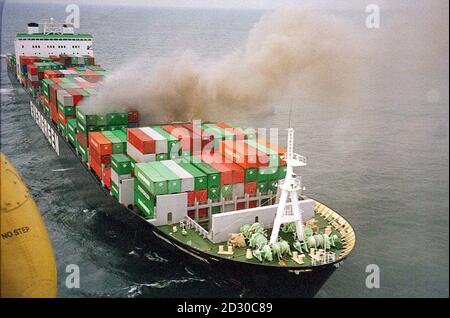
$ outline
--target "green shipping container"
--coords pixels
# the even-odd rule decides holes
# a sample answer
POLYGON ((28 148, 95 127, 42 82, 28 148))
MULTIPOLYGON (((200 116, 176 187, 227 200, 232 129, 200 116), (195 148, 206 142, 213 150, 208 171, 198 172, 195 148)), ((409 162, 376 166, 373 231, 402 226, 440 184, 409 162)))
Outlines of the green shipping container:
POLYGON ((245 182, 256 181, 257 181, 258 171, 258 169, 256 168, 249 168, 245 169, 245 182))
POLYGON ((261 181, 277 180, 278 178, 279 173, 278 172, 278 167, 262 167, 258 169, 257 181, 261 181))
POLYGON ((284 179, 286 175, 287 170, 287 166, 279 166, 278 171, 278 179, 284 179))
POLYGON ((269 148, 268 148, 254 140, 247 140, 246 143, 251 146, 268 155, 269 157, 269 167, 273 167, 274 166, 278 167, 280 163, 280 155, 276 152, 269 148))
POLYGON ((61 133, 63 136, 67 136, 66 128, 66 124, 65 126, 61 121, 58 120, 58 128, 61 133))
POLYGON ((267 182, 267 185, 268 191, 272 191, 272 193, 276 193, 277 191, 278 185, 278 181, 274 180, 271 180, 267 182))
POLYGON ((172 159, 179 156, 180 147, 179 146, 180 144, 178 139, 170 134, 159 126, 152 126, 151 128, 153 129, 165 138, 167 139, 168 143, 168 151, 170 155, 171 160, 172 159))
POLYGON ((153 161, 155 162, 149 162, 148 164, 152 165, 153 168, 159 172, 161 176, 167 180, 167 189, 168 193, 177 193, 181 192, 181 179, 174 173, 162 163, 157 161, 153 161))
POLYGON ((77 131, 77 120, 76 118, 72 118, 67 120, 67 127, 68 133, 75 135, 76 135, 77 131))
POLYGON ((131 160, 127 155, 123 154, 114 154, 112 155, 111 156, 111 168, 119 175, 124 175, 131 174, 132 169, 131 168, 131 160))
POLYGON ((136 163, 134 166, 135 172, 135 176, 141 183, 145 188, 148 191, 154 195, 167 194, 168 190, 167 180, 160 175, 158 171, 157 171, 148 163, 136 163))
POLYGON ((143 214, 146 217, 151 219, 154 218, 154 206, 152 206, 148 204, 145 203, 144 198, 144 197, 139 193, 135 195, 135 203, 136 205, 143 214))
POLYGON ((118 186, 114 183, 115 182, 111 180, 111 193, 118 201, 119 199, 119 190, 118 186))
POLYGON ((59 102, 57 102, 57 104, 59 112, 60 112, 66 116, 71 116, 75 114, 75 107, 73 106, 64 106, 59 102))
POLYGON ((77 145, 77 141, 75 136, 71 133, 69 133, 69 130, 67 135, 69 143, 70 143, 75 149, 77 145))
POLYGON ((78 121, 82 123, 86 126, 95 126, 97 122, 97 115, 95 114, 87 114, 81 107, 77 107, 76 112, 76 117, 78 120, 78 121))
POLYGON ((100 115, 97 115, 96 121, 96 125, 99 126, 106 126, 107 124, 107 122, 106 115, 102 115, 104 114, 100 115))
POLYGON ((220 199, 220 187, 215 187, 215 186, 213 187, 209 187, 207 192, 208 196, 208 199, 211 199, 213 201, 219 201, 220 199))
POLYGON ((127 125, 128 123, 128 113, 122 112, 113 112, 111 113, 107 113, 106 116, 106 124, 109 125, 127 125))
POLYGON ((245 139, 251 140, 256 139, 257 135, 257 131, 253 128, 243 128, 238 125, 234 123, 228 123, 227 121, 226 125, 227 125, 234 128, 239 132, 245 135, 245 139))
POLYGON ((165 153, 159 153, 161 154, 156 154, 156 161, 168 160, 169 158, 169 154, 165 153))
POLYGON ((77 129, 79 133, 83 134, 86 138, 88 137, 88 133, 93 131, 97 131, 99 130, 97 126, 87 126, 82 122, 78 120, 77 123, 77 129))
POLYGON ((84 147, 78 140, 77 142, 77 147, 78 153, 79 153, 81 157, 84 162, 88 162, 89 156, 89 151, 86 149, 84 147))
POLYGON ((221 196, 228 199, 228 198, 232 198, 233 194, 233 185, 231 184, 227 184, 229 185, 225 185, 221 186, 221 196))
POLYGON ((207 175, 207 187, 210 188, 216 187, 220 187, 220 172, 215 169, 206 163, 203 162, 199 163, 195 163, 194 161, 193 165, 207 175))
POLYGON ((154 206, 156 201, 156 197, 147 191, 144 186, 139 180, 135 179, 134 180, 134 191, 135 197, 138 193, 142 198, 142 199, 147 206, 154 206))
POLYGON ((193 165, 194 164, 183 162, 179 162, 178 164, 185 170, 193 176, 194 176, 194 190, 202 190, 207 189, 207 175, 193 165))
POLYGON ((262 194, 267 194, 268 189, 268 185, 267 181, 258 181, 257 184, 257 190, 262 194))

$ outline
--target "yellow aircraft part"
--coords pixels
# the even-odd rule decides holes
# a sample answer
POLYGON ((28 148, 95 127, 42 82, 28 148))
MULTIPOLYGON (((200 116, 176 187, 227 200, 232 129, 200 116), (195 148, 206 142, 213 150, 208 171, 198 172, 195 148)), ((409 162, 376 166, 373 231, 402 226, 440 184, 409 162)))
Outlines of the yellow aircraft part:
POLYGON ((42 220, 39 210, 22 178, 2 152, 0 158, 1 172, 0 176, 1 186, 0 198, 1 204, 0 216, 1 223, 0 250, 0 283, 1 287, 0 297, 29 298, 40 297, 44 298, 56 297, 57 287, 57 277, 55 260, 50 240, 45 225, 42 220))

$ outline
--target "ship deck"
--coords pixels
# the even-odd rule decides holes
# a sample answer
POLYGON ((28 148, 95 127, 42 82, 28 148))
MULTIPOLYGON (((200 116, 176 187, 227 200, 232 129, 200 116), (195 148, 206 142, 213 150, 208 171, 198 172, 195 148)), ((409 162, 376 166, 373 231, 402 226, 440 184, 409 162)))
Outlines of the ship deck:
MULTIPOLYGON (((340 240, 339 248, 332 248, 328 251, 335 253, 335 259, 327 262, 314 262, 310 254, 305 254, 303 264, 298 263, 292 259, 292 256, 286 255, 280 260, 274 255, 272 262, 264 261, 261 262, 254 257, 250 259, 246 259, 246 251, 247 247, 234 248, 232 255, 219 254, 219 246, 222 245, 226 251, 227 242, 214 243, 209 239, 204 237, 197 231, 193 228, 187 229, 185 234, 182 233, 179 223, 168 225, 158 226, 159 230, 176 240, 197 250, 218 258, 223 258, 234 261, 258 265, 291 267, 296 268, 302 267, 306 268, 338 262, 345 258, 351 251, 355 244, 356 239, 354 231, 350 224, 336 212, 316 200, 315 215, 314 219, 317 220, 318 232, 323 233, 326 226, 331 225, 332 230, 331 234, 336 234, 340 240), (178 228, 176 232, 173 231, 174 227, 178 228)), ((292 248, 293 236, 291 233, 285 233, 280 230, 280 237, 290 243, 291 251, 296 251, 292 248)), ((268 229, 268 237, 272 229, 268 229)))

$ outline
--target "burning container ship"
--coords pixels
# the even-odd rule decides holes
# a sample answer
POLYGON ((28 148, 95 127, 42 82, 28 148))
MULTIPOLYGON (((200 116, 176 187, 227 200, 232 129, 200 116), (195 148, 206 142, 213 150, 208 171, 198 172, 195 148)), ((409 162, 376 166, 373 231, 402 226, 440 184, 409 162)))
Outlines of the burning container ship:
POLYGON ((89 34, 76 34, 70 25, 60 24, 50 19, 39 24, 29 23, 27 33, 16 34, 15 53, 6 57, 10 78, 15 83, 19 82, 30 95, 31 114, 63 163, 70 167, 82 165, 86 175, 94 176, 94 186, 103 190, 102 200, 113 200, 116 206, 122 206, 120 216, 142 223, 160 239, 190 255, 222 270, 237 269, 244 280, 243 270, 253 273, 293 275, 304 281, 305 285, 319 287, 352 250, 356 239, 351 225, 340 215, 321 203, 305 196, 301 178, 293 169, 306 166, 306 159, 293 151, 294 129, 288 129, 288 144, 286 149, 265 140, 253 129, 226 122, 206 123, 165 123, 147 126, 139 125, 138 111, 98 113, 82 106, 91 98, 95 98, 99 83, 108 74, 93 58, 93 37, 89 34))

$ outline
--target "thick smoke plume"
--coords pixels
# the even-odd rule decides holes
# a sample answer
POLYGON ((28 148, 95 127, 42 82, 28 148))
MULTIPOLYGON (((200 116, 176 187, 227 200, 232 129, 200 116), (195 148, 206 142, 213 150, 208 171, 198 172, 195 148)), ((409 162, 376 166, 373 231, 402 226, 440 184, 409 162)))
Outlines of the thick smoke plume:
POLYGON ((316 101, 324 100, 332 100, 337 103, 351 92, 354 84, 352 71, 353 41, 346 25, 334 17, 305 11, 296 7, 289 7, 265 15, 251 28, 245 48, 230 53, 217 60, 201 60, 191 53, 182 53, 177 56, 160 60, 148 74, 144 74, 139 63, 124 66, 108 76, 100 93, 85 106, 93 109, 97 112, 105 112, 109 110, 138 110, 140 114, 141 124, 145 124, 196 119, 206 120, 227 119, 250 112, 271 113, 278 98, 289 95, 310 98, 316 101))

